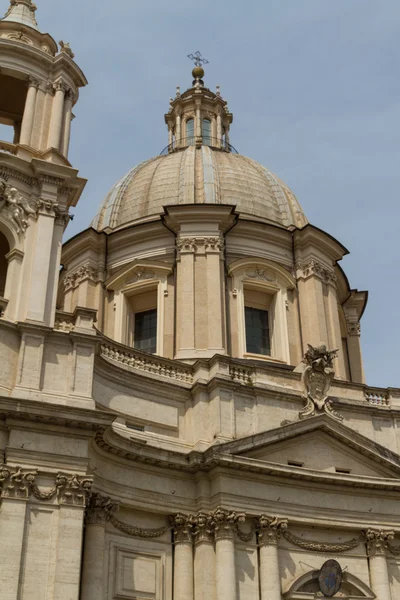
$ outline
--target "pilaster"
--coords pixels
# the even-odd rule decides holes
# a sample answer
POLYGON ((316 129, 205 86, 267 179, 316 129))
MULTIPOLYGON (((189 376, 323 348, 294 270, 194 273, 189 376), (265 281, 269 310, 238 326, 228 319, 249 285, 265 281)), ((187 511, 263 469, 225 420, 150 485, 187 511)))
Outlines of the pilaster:
POLYGON ((258 537, 260 564, 260 582, 261 600, 281 600, 281 589, 278 548, 278 543, 282 533, 288 526, 288 520, 262 515, 257 519, 256 526, 258 537))
POLYGON ((193 559, 193 550, 192 529, 193 525, 190 518, 186 515, 178 514, 173 517, 172 524, 174 539, 174 600, 194 600, 194 582, 193 559))
POLYGON ((194 525, 193 534, 195 542, 194 571, 194 576, 195 600, 216 600, 216 570, 214 542, 214 522, 211 513, 199 512, 194 518, 194 525))
POLYGON ((217 509, 213 514, 213 518, 215 525, 216 555, 216 580, 217 600, 236 600, 237 595, 235 560, 235 534, 238 523, 245 520, 245 514, 232 511, 228 511, 221 509, 217 509))
POLYGON ((369 566, 371 587, 379 600, 392 600, 387 561, 386 550, 390 542, 394 537, 394 531, 390 530, 383 530, 369 529, 364 532, 366 542, 367 552, 369 559, 369 566))

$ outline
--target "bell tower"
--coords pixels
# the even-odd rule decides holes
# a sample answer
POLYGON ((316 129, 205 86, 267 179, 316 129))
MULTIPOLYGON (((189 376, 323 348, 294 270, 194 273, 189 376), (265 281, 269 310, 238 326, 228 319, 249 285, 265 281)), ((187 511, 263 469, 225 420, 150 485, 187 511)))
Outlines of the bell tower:
POLYGON ((78 102, 79 89, 87 84, 86 78, 74 60, 74 55, 68 43, 55 41, 51 36, 40 31, 36 18, 36 7, 31 0, 11 0, 7 13, 0 21, 0 280, 0 314, 7 320, 53 327, 54 319, 62 235, 70 218, 69 209, 77 204, 86 182, 80 178, 68 159, 73 106, 78 102))

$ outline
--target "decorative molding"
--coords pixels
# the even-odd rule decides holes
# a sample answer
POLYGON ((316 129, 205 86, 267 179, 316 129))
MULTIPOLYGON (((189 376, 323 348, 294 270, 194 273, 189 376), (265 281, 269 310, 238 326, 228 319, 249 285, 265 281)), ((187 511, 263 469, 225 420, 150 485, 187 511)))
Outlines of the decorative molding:
POLYGON ((32 177, 26 175, 7 167, 0 167, 0 180, 2 179, 8 182, 8 179, 11 178, 27 185, 33 187, 38 185, 38 180, 32 177))
POLYGON ((36 214, 34 209, 29 204, 27 200, 22 196, 21 196, 16 188, 9 185, 6 180, 0 177, 0 213, 4 212, 4 213, 13 224, 16 227, 17 233, 24 233, 29 225, 29 217, 36 214))
POLYGON ((260 545, 277 545, 280 538, 287 528, 288 526, 288 520, 275 517, 270 517, 263 514, 256 519, 256 530, 258 534, 258 540, 260 545))
POLYGON ((150 539, 159 537, 163 535, 171 528, 171 524, 155 529, 151 529, 133 526, 124 523, 118 520, 115 516, 111 515, 109 520, 112 525, 121 532, 133 537, 136 537, 150 539))
POLYGON ((211 236, 209 237, 190 237, 180 238, 177 242, 177 248, 180 253, 196 253, 200 247, 204 247, 204 251, 207 253, 221 253, 224 249, 224 239, 220 236, 211 236))
POLYGON ((155 272, 144 268, 141 268, 136 271, 133 276, 128 279, 125 281, 125 285, 136 283, 139 281, 146 281, 151 280, 156 278, 156 276, 155 272))
POLYGON ((297 537, 286 530, 282 532, 282 536, 289 542, 299 547, 313 552, 328 553, 341 553, 355 548, 361 543, 361 538, 354 538, 346 542, 338 543, 332 543, 307 540, 297 537))
POLYGON ((331 285, 336 286, 337 281, 337 277, 332 269, 327 269, 324 265, 313 259, 306 262, 300 262, 296 264, 297 279, 307 279, 312 276, 318 277, 322 281, 327 284, 331 285))
POLYGON ((59 206, 58 202, 53 200, 48 200, 40 198, 36 201, 36 205, 38 213, 44 214, 52 216, 56 216, 59 206))
POLYGON ((94 492, 91 495, 87 503, 85 515, 86 524, 104 524, 110 521, 112 516, 119 510, 120 502, 112 500, 110 497, 94 492))
POLYGON ((373 529, 371 528, 363 532, 366 542, 368 556, 382 555, 386 555, 386 550, 391 542, 394 538, 394 531, 392 530, 373 529))
POLYGON ((262 269, 257 265, 253 268, 245 271, 245 276, 251 279, 261 280, 266 281, 272 282, 276 282, 276 277, 275 277, 268 273, 267 269, 262 269))
POLYGON ((299 414, 299 418, 306 418, 314 415, 317 413, 325 412, 331 416, 341 421, 344 418, 339 413, 333 410, 331 403, 328 398, 328 392, 331 386, 335 373, 333 367, 333 359, 336 358, 338 350, 334 350, 328 351, 324 343, 318 347, 314 347, 308 344, 308 349, 302 361, 307 365, 302 374, 302 381, 304 388, 303 396, 306 402, 306 404, 299 414))

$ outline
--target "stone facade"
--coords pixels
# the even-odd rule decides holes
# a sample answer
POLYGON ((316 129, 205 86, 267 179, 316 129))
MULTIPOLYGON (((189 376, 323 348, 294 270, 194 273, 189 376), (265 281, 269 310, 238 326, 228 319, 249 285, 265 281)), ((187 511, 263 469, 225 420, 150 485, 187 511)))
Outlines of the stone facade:
POLYGON ((167 153, 130 172, 107 197, 91 227, 60 247, 62 235, 85 184, 67 159, 72 107, 85 80, 68 45, 40 32, 31 0, 13 0, 0 28, 0 121, 15 128, 14 143, 0 142, 0 556, 1 600, 307 600, 321 598, 321 569, 328 559, 337 561, 343 571, 335 598, 394 600, 400 596, 400 389, 370 388, 365 384, 360 346, 360 322, 368 294, 351 288, 338 263, 348 251, 329 235, 308 223, 294 195, 280 180, 259 164, 235 154, 228 137, 233 117, 219 91, 205 89, 201 67, 195 67, 193 86, 172 100, 166 118, 169 134, 167 153), (248 351, 245 307, 260 307, 269 315, 270 347, 264 353, 248 351), (136 349, 135 314, 156 310, 155 353, 136 349), (153 166, 158 172, 147 185, 153 166))

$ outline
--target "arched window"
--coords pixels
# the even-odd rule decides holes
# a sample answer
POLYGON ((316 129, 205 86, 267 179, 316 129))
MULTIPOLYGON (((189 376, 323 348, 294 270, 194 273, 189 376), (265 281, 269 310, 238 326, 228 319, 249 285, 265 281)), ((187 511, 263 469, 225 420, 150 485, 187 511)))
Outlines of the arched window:
POLYGON ((4 234, 0 232, 0 297, 4 297, 5 293, 5 289, 7 273, 8 263, 6 256, 10 250, 9 243, 4 234))
POLYGON ((186 123, 186 145, 194 145, 194 119, 188 119, 186 123))
POLYGON ((206 145, 211 145, 211 121, 208 119, 203 119, 202 124, 202 132, 203 144, 206 145))

